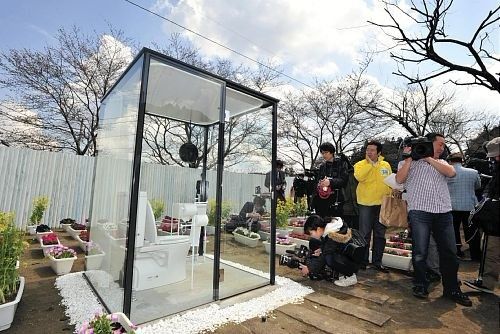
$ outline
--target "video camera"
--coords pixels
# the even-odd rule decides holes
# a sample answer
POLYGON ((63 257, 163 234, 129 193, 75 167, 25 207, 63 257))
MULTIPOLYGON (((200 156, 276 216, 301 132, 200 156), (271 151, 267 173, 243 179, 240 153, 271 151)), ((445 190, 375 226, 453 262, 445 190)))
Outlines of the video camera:
POLYGON ((301 265, 305 264, 306 260, 309 256, 310 252, 307 246, 301 245, 299 249, 300 250, 286 250, 287 254, 281 255, 279 261, 279 265, 285 265, 292 269, 299 268, 300 268, 301 265))
POLYGON ((411 147, 411 153, 402 153, 403 160, 410 157, 414 160, 418 160, 423 158, 430 157, 434 156, 434 151, 433 144, 431 140, 425 137, 408 137, 403 140, 403 147, 411 147))

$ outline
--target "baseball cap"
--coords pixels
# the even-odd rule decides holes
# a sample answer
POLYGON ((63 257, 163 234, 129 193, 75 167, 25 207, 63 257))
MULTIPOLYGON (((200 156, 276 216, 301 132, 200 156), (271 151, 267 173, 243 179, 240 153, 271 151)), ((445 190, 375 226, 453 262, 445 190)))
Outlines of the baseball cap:
POLYGON ((500 155, 500 137, 497 137, 493 139, 486 144, 486 149, 488 153, 487 152, 487 157, 495 157, 500 155))

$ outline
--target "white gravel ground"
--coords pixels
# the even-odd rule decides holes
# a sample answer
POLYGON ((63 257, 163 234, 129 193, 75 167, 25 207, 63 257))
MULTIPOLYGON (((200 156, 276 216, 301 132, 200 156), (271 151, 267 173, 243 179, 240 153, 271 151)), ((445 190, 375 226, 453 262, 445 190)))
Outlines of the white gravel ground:
MULTIPOLYGON (((274 290, 262 296, 247 301, 222 308, 216 304, 212 304, 204 308, 198 309, 140 326, 136 332, 140 334, 147 334, 170 333, 175 334, 182 333, 187 334, 213 330, 222 325, 230 322, 239 323, 252 318, 263 316, 273 310, 285 304, 302 302, 304 296, 314 291, 288 278, 276 276, 276 283, 278 287, 274 290)), ((69 319, 69 323, 79 329, 83 323, 92 319, 95 313, 101 313, 104 309, 95 296, 80 272, 64 275, 57 278, 55 285, 59 290, 63 299, 62 303, 66 308, 65 312, 69 319)), ((223 261, 231 265, 268 278, 266 273, 234 263, 223 261)))

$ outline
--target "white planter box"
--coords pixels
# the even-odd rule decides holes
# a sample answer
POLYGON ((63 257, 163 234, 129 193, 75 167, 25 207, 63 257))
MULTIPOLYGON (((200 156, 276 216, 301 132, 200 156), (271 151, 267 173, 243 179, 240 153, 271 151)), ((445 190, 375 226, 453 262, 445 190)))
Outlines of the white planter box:
POLYGON ((131 322, 126 315, 120 312, 115 312, 117 313, 112 313, 118 317, 118 321, 126 331, 126 333, 131 332, 133 331, 135 327, 134 326, 131 322))
POLYGON ((20 276, 20 282, 17 294, 15 300, 4 304, 0 304, 0 331, 6 330, 10 328, 13 321, 16 310, 19 302, 20 302, 24 290, 25 282, 25 278, 20 276))
POLYGON ((76 256, 69 258, 55 259, 54 257, 50 256, 49 257, 51 267, 57 275, 63 275, 71 272, 72 267, 74 262, 77 258, 76 256))
POLYGON ((38 225, 28 225, 27 228, 30 235, 36 235, 36 229, 38 225))
POLYGON ((243 244, 249 247, 257 247, 258 243, 259 243, 260 237, 258 238, 253 238, 247 237, 243 235, 233 232, 233 234, 235 241, 241 244, 243 244))
POLYGON ((78 234, 75 238, 79 245, 79 246, 82 250, 82 251, 86 252, 87 250, 87 246, 89 243, 90 242, 83 241, 79 236, 78 234))
POLYGON ((84 231, 82 230, 75 230, 69 226, 66 228, 66 230, 70 236, 71 235, 75 240, 78 235, 79 235, 81 231, 84 231))
MULTIPOLYGON (((389 254, 388 253, 384 253, 382 259, 382 264, 387 267, 392 268, 408 271, 410 271, 412 267, 412 261, 411 252, 409 257, 407 257, 389 254)), ((372 255, 372 251, 370 249, 369 253, 369 257, 371 262, 372 255)))
POLYGON ((276 228, 276 236, 279 237, 285 238, 289 236, 289 234, 294 230, 291 228, 287 228, 283 229, 279 228, 276 228))
MULTIPOLYGON (((286 254, 286 250, 294 250, 296 246, 295 242, 290 245, 286 245, 276 244, 276 255, 282 255, 286 254)), ((271 243, 270 243, 266 241, 263 242, 266 252, 270 254, 271 243)))
POLYGON ((36 238, 37 238, 40 243, 41 241, 43 236, 46 235, 53 233, 55 232, 51 231, 53 230, 46 232, 36 232, 36 238))
POLYGON ((68 232, 68 228, 71 227, 71 224, 61 224, 62 229, 67 232, 68 232))
POLYGON ((302 226, 298 227, 294 226, 290 227, 292 228, 293 233, 297 233, 302 234, 304 233, 304 227, 302 226))
POLYGON ((52 248, 56 246, 60 246, 61 245, 59 239, 57 244, 48 245, 44 245, 40 239, 40 245, 43 251, 45 257, 47 257, 50 250, 52 248))
POLYGON ((260 237, 261 240, 265 241, 270 237, 270 233, 268 232, 262 231, 258 231, 258 233, 260 237))
POLYGON ((87 255, 85 256, 85 260, 86 260, 85 264, 86 270, 97 270, 101 268, 103 260, 105 256, 105 253, 99 253, 101 254, 87 255))
POLYGON ((297 245, 297 247, 300 247, 302 245, 309 247, 309 240, 307 240, 296 238, 290 237, 289 239, 297 245))

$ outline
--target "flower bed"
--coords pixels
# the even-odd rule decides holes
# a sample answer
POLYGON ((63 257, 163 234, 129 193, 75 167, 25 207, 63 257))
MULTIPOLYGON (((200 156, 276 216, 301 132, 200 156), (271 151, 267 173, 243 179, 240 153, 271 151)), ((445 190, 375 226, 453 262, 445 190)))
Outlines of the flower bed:
POLYGON ((42 241, 40 240, 45 236, 50 235, 55 233, 51 230, 50 230, 46 232, 36 232, 36 239, 37 237, 38 241, 42 241))
POLYGON ((232 232, 236 242, 243 244, 249 247, 256 247, 258 244, 259 239, 260 241, 260 235, 256 233, 252 232, 245 228, 239 227, 232 232))
MULTIPOLYGON (((286 254, 286 250, 294 250, 296 246, 297 245, 290 240, 289 241, 293 243, 287 244, 276 244, 276 255, 282 255, 286 254)), ((266 252, 270 254, 271 243, 267 241, 265 241, 263 242, 266 252)))
POLYGON ((49 258, 51 267, 57 275, 62 275, 71 272, 72 267, 74 262, 77 258, 75 251, 65 246, 59 245, 50 249, 47 254, 49 258))
POLYGON ((86 225, 81 224, 77 223, 73 223, 68 227, 66 227, 66 231, 75 239, 82 231, 86 230, 86 225))
POLYGON ((132 324, 125 314, 118 312, 109 315, 103 314, 96 314, 92 320, 88 323, 84 323, 82 327, 79 329, 78 333, 86 334, 95 333, 123 333, 134 334, 135 332, 136 326, 132 324))
POLYGON ((401 249, 403 250, 407 250, 411 251, 412 249, 412 244, 410 243, 399 242, 387 241, 386 243, 386 247, 393 248, 401 249))

